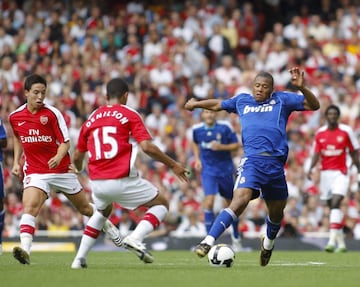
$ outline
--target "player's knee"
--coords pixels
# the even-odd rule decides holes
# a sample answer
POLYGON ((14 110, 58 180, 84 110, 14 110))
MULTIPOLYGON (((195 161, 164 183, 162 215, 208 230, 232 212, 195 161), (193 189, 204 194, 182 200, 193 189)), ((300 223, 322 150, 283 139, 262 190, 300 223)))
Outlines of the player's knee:
POLYGON ((279 210, 275 212, 269 213, 269 217, 270 221, 276 223, 281 222, 284 216, 284 214, 282 210, 279 210))
POLYGON ((82 215, 90 217, 91 215, 92 217, 93 211, 94 213, 93 207, 89 204, 85 205, 82 205, 78 207, 78 210, 82 215))
POLYGON ((167 199, 161 194, 159 193, 157 197, 155 203, 154 201, 154 205, 160 205, 164 206, 168 211, 169 209, 169 203, 167 199))
POLYGON ((214 203, 214 198, 209 197, 205 197, 203 202, 204 208, 209 209, 209 210, 213 209, 214 203))
POLYGON ((169 202, 164 198, 163 202, 162 200, 160 204, 160 205, 164 206, 168 212, 169 208, 169 202))

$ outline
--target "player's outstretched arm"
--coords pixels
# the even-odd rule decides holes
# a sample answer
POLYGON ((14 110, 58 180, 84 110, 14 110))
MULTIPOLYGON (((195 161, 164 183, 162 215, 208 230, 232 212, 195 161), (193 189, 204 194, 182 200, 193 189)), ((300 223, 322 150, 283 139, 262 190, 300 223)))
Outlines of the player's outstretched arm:
POLYGON ((216 99, 210 99, 198 101, 196 99, 192 98, 185 103, 184 108, 190 111, 194 110, 196 108, 201 108, 214 111, 218 111, 222 110, 221 104, 222 100, 216 99))
POLYGON ((183 181, 188 181, 187 174, 191 173, 183 166, 164 153, 155 145, 149 140, 145 140, 139 143, 139 144, 143 151, 152 158, 157 161, 161 162, 170 168, 179 179, 183 181))

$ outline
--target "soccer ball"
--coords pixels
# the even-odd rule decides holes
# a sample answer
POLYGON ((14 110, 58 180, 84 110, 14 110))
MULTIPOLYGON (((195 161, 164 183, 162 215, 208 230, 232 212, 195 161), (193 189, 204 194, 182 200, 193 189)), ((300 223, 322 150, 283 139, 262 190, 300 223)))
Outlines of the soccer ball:
POLYGON ((229 245, 225 244, 218 244, 213 246, 210 250, 208 254, 208 261, 211 266, 218 267, 230 267, 233 265, 235 258, 235 254, 231 247, 229 245))

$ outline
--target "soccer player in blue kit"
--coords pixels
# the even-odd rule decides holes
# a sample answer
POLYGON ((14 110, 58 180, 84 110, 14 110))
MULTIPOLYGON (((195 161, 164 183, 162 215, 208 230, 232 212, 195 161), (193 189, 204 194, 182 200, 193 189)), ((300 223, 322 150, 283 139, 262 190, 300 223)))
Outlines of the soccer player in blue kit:
POLYGON ((288 192, 284 169, 288 154, 288 149, 286 127, 289 115, 294 111, 315 110, 319 109, 320 103, 313 93, 305 85, 304 72, 297 67, 289 69, 291 77, 291 84, 297 88, 300 93, 296 93, 284 91, 274 91, 274 81, 272 75, 266 72, 259 72, 255 77, 252 88, 252 94, 242 93, 226 100, 216 99, 210 99, 198 101, 192 98, 185 104, 184 108, 191 111, 196 108, 201 108, 216 111, 224 110, 230 113, 238 113, 242 130, 241 134, 244 154, 238 169, 238 174, 234 188, 234 195, 229 207, 224 209, 216 218, 207 236, 195 247, 195 253, 200 257, 204 257, 215 243, 220 236, 243 212, 251 200, 257 198, 261 195, 265 202, 268 210, 266 221, 267 226, 266 234, 261 237, 260 265, 265 266, 269 263, 274 246, 275 239, 280 229, 288 196, 288 192))
MULTIPOLYGON (((228 121, 216 119, 217 113, 210 110, 204 110, 201 112, 202 122, 193 125, 192 130, 193 139, 192 140, 192 147, 195 159, 195 170, 201 172, 201 180, 204 192, 203 206, 204 210, 204 219, 207 232, 209 232, 215 218, 214 205, 216 195, 219 194, 226 202, 225 207, 229 205, 233 196, 234 176, 235 168, 232 157, 232 152, 238 150, 241 145, 233 128, 228 121)), ((232 222, 232 236, 231 234, 232 247, 235 252, 242 251, 241 239, 238 228, 238 218, 232 222)))

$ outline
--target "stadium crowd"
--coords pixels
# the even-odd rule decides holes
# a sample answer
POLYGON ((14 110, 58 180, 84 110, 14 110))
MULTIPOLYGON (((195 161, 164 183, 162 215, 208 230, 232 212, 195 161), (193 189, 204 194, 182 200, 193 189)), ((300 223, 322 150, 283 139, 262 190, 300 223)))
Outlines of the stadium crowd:
MULTIPOLYGON (((116 75, 128 80, 131 91, 128 104, 141 113, 157 145, 170 156, 187 165, 192 172, 190 183, 181 183, 162 165, 154 162, 140 152, 137 165, 143 176, 155 184, 170 200, 170 212, 162 228, 151 235, 192 236, 204 236, 201 201, 203 194, 199 176, 194 169, 194 160, 190 145, 191 126, 200 121, 200 112, 189 113, 182 107, 188 98, 226 98, 251 89, 251 82, 258 71, 265 70, 273 74, 277 89, 292 89, 287 69, 298 65, 305 70, 307 83, 321 101, 321 111, 297 113, 290 119, 287 130, 290 149, 286 172, 290 195, 283 224, 282 236, 300 236, 306 232, 328 232, 328 211, 318 198, 318 180, 308 181, 306 177, 315 130, 324 123, 324 111, 328 105, 334 103, 340 107, 343 122, 349 124, 360 138, 360 1, 350 0, 286 1, 282 0, 244 1, 227 0, 171 1, 84 1, 25 0, 21 1, 0 1, 0 115, 7 128, 9 143, 4 155, 5 186, 7 194, 4 237, 18 236, 18 221, 22 212, 21 199, 22 183, 11 175, 13 156, 12 133, 8 121, 8 114, 24 102, 23 85, 24 77, 32 73, 43 75, 48 83, 47 102, 57 107, 64 114, 70 133, 73 147, 76 143, 80 125, 96 107, 105 101, 104 84, 116 75)), ((84 219, 55 189, 38 217, 37 228, 41 230, 83 230, 84 219)), ((349 238, 360 239, 360 208, 357 199, 356 169, 352 175, 352 184, 342 208, 345 214, 345 230, 349 238)), ((248 207, 239 224, 239 228, 245 236, 260 231, 265 221, 264 203, 256 199, 248 207)), ((118 226, 124 236, 131 229, 145 210, 127 211, 115 205, 111 219, 118 226)), ((218 117, 230 121, 237 132, 241 129, 236 115, 219 113, 218 117)), ((79 177, 90 195, 86 169, 79 177)), ((234 157, 234 165, 238 164, 242 149, 234 157)), ((219 200, 218 211, 223 206, 219 200)))

